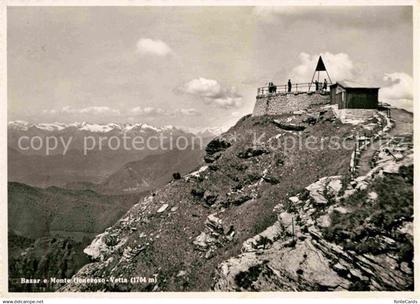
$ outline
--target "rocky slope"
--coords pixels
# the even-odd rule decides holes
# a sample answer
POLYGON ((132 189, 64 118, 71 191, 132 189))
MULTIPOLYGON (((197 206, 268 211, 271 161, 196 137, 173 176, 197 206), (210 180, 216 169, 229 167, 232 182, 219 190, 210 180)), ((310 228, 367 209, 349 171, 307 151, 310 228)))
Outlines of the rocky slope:
POLYGON ((342 182, 342 176, 334 176, 322 179, 306 188, 306 192, 302 192, 289 198, 290 204, 280 204, 274 208, 278 220, 263 232, 243 243, 241 254, 222 263, 218 269, 214 290, 225 291, 270 291, 274 290, 289 291, 311 290, 315 291, 332 290, 413 290, 413 230, 412 155, 407 155, 407 159, 398 163, 391 161, 374 168, 374 175, 363 176, 346 188, 342 182))
MULTIPOLYGON (((322 178, 308 186, 301 192, 276 206, 273 211, 277 216, 277 221, 263 232, 245 241, 240 255, 229 259, 219 265, 213 288, 220 291, 239 291, 244 290, 255 291, 286 290, 291 291, 310 290, 414 290, 413 262, 413 151, 412 138, 401 125, 408 124, 404 119, 388 134, 392 126, 389 120, 382 130, 373 135, 377 148, 371 159, 372 167, 367 174, 350 179, 344 176, 331 176, 322 178), (398 134, 404 130, 403 136, 398 134)), ((399 109, 395 111, 395 118, 400 116, 399 109)))
POLYGON ((72 277, 82 266, 89 262, 88 257, 83 254, 83 247, 87 244, 69 238, 46 236, 34 240, 19 236, 9 233, 8 239, 9 251, 9 291, 14 292, 25 292, 54 291, 62 285, 54 283, 54 278, 60 279, 72 277), (21 278, 41 278, 40 284, 21 284, 21 278), (49 278, 47 282, 42 281, 45 278, 49 278))
MULTIPOLYGON (((320 180, 325 183, 323 177, 340 176, 340 186, 350 179, 349 169, 356 133, 362 131, 376 132, 386 123, 380 116, 370 121, 368 126, 358 126, 344 125, 336 120, 331 110, 327 107, 310 109, 306 112, 276 116, 244 117, 231 129, 209 143, 206 149, 205 166, 166 185, 134 206, 122 219, 99 235, 85 250, 93 262, 83 267, 61 291, 116 291, 237 290, 323 290, 356 288, 327 263, 330 257, 323 258, 322 250, 331 251, 330 246, 340 251, 342 245, 327 241, 323 231, 314 230, 307 224, 308 232, 302 227, 302 239, 291 241, 285 230, 280 230, 278 239, 272 240, 263 238, 262 245, 273 251, 259 263, 252 257, 249 263, 243 260, 236 262, 239 266, 233 270, 225 264, 241 254, 245 243, 268 228, 277 231, 279 225, 277 212, 273 212, 273 208, 290 213, 289 206, 295 205, 287 198, 297 196, 295 209, 303 212, 301 216, 323 223, 325 212, 331 208, 329 199, 319 205, 302 198, 300 193, 306 193, 305 187, 320 180), (269 288, 268 283, 252 284, 261 276, 282 277, 291 271, 289 283, 273 279, 269 288), (335 136, 343 140, 350 149, 336 145, 332 148, 324 148, 335 136), (266 266, 277 254, 275 248, 279 249, 283 258, 274 266, 266 266), (298 142, 311 138, 311 145, 291 145, 288 141, 298 142), (97 283, 79 283, 83 278, 102 278, 97 283), (295 265, 308 263, 302 273, 295 265), (318 236, 319 248, 311 242, 318 236), (233 275, 238 268, 246 274, 233 275), (305 270, 318 268, 325 270, 318 272, 305 270), (139 282, 130 278, 144 278, 139 282), (293 258, 294 250, 299 258, 293 258), (118 283, 113 278, 120 278, 118 283)), ((331 257, 335 262, 348 268, 349 261, 341 257, 343 261, 331 257)), ((331 186, 337 192, 343 192, 335 180, 331 186)), ((393 286, 402 289, 411 284, 407 283, 393 286)), ((389 285, 378 284, 384 288, 390 289, 389 285)), ((287 218, 295 215, 282 214, 287 218)))

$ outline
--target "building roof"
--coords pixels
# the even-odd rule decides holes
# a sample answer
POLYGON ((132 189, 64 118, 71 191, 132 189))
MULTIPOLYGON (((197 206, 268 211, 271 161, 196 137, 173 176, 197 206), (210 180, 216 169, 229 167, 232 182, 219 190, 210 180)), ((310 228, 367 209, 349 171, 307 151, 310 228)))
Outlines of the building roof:
POLYGON ((334 83, 333 86, 339 85, 344 88, 349 89, 347 88, 354 89, 377 89, 381 88, 379 86, 365 83, 356 82, 354 81, 345 80, 341 81, 337 81, 335 85, 334 83))

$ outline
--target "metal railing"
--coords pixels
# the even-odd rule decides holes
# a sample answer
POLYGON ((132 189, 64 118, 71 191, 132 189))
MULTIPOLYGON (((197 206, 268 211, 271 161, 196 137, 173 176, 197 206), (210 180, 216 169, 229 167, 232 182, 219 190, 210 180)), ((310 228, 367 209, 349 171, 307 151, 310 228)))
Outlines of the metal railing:
POLYGON ((324 84, 320 82, 317 91, 315 83, 292 83, 290 90, 290 92, 288 88, 288 84, 280 85, 276 85, 260 87, 257 90, 257 96, 262 96, 273 95, 281 93, 294 93, 313 92, 317 92, 324 93, 329 92, 329 87, 331 84, 327 84, 327 90, 322 90, 323 85, 324 84))

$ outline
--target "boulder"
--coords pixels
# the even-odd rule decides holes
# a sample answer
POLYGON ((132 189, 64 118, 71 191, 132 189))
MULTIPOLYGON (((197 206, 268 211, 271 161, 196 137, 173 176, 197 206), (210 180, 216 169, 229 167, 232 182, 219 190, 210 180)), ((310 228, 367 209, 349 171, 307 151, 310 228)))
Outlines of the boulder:
POLYGON ((203 198, 205 191, 205 190, 199 188, 197 189, 195 188, 191 190, 191 194, 196 198, 200 199, 203 198))
POLYGON ((337 176, 335 177, 331 177, 327 185, 327 190, 330 196, 335 196, 338 194, 342 187, 341 176, 337 176))
POLYGON ((344 214, 348 213, 350 211, 346 208, 341 206, 339 207, 337 207, 333 208, 333 211, 335 211, 339 213, 344 214))
POLYGON ((197 249, 201 250, 205 250, 216 240, 203 231, 197 236, 193 242, 197 249))
POLYGON ((371 201, 376 201, 377 197, 378 199, 378 194, 376 192, 372 191, 368 193, 368 199, 371 201))
POLYGON ((272 243, 279 239, 284 235, 284 231, 282 225, 277 221, 271 226, 267 228, 262 232, 251 238, 246 240, 243 244, 242 248, 242 252, 251 252, 256 250, 259 246, 260 245, 266 243, 272 243))
POLYGON ((277 184, 281 181, 278 178, 270 175, 265 175, 264 177, 263 175, 263 180, 268 183, 273 184, 277 184))
POLYGON ((206 259, 210 259, 215 256, 214 250, 212 249, 210 249, 206 252, 205 257, 206 259))
POLYGON ((293 131, 301 131, 305 130, 306 127, 302 125, 299 125, 291 123, 284 123, 279 120, 274 119, 273 122, 276 126, 284 130, 293 131))
POLYGON ((294 197, 289 197, 289 201, 290 201, 295 204, 300 202, 300 199, 296 196, 292 196, 294 197))
POLYGON ((161 213, 165 211, 168 207, 170 205, 166 204, 163 204, 157 211, 157 213, 161 213))
POLYGON ((245 159, 258 156, 269 153, 269 151, 262 147, 249 147, 245 149, 244 150, 237 153, 237 157, 244 159, 245 159))
POLYGON ((209 142, 205 150, 209 154, 213 154, 216 152, 222 151, 230 147, 231 145, 231 143, 224 138, 222 137, 217 137, 215 138, 209 142))
POLYGON ((329 215, 327 214, 320 216, 317 220, 317 222, 318 226, 325 228, 329 227, 330 225, 331 227, 331 219, 329 215))
POLYGON ((228 205, 232 204, 233 205, 238 206, 242 204, 247 201, 252 199, 252 196, 248 194, 244 193, 233 193, 228 197, 227 201, 228 205))
POLYGON ((210 228, 211 230, 220 234, 222 234, 224 233, 224 229, 222 221, 220 218, 216 217, 215 212, 214 214, 210 214, 207 218, 206 223, 205 221, 206 226, 210 228))
POLYGON ((204 161, 207 163, 211 163, 215 161, 221 157, 221 152, 216 152, 216 153, 209 155, 205 155, 204 157, 204 161))
POLYGON ((400 233, 406 234, 412 237, 413 237, 413 223, 411 222, 405 222, 407 223, 403 223, 405 224, 401 226, 398 230, 400 233))
POLYGON ((204 198, 205 203, 211 206, 212 205, 216 202, 218 196, 217 194, 212 192, 208 190, 206 190, 203 195, 203 200, 204 198))
POLYGON ((365 181, 361 181, 356 185, 356 189, 360 191, 362 191, 366 189, 367 189, 368 185, 369 184, 365 181))
POLYGON ((328 198, 324 195, 335 198, 338 194, 342 187, 341 176, 332 176, 330 177, 324 177, 320 179, 316 182, 304 188, 309 191, 309 195, 316 204, 328 204, 328 198))
POLYGON ((308 125, 312 125, 316 124, 317 120, 317 117, 313 116, 314 115, 309 115, 309 116, 303 119, 302 122, 308 124, 308 125))
POLYGON ((178 210, 179 207, 177 206, 175 206, 170 209, 171 212, 176 212, 174 211, 178 210))
POLYGON ((177 277, 182 277, 186 275, 188 273, 186 271, 182 270, 180 270, 177 275, 177 277))

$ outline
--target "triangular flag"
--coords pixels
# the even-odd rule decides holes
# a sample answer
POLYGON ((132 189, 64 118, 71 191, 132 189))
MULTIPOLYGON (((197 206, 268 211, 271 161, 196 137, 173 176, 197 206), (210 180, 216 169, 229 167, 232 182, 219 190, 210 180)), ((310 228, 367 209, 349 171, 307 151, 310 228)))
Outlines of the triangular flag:
POLYGON ((326 71, 326 69, 323 61, 321 56, 320 55, 316 68, 315 72, 316 71, 326 71))

